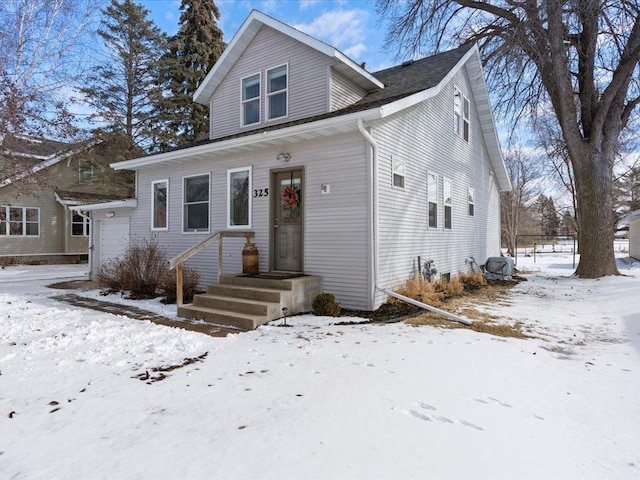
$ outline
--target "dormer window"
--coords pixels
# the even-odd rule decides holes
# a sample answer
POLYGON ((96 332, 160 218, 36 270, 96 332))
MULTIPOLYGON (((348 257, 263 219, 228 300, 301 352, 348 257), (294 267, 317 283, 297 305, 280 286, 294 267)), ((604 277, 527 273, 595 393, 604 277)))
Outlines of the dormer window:
POLYGON ((287 116, 287 95, 288 79, 287 64, 267 70, 266 74, 267 82, 267 117, 270 120, 287 116))
POLYGON ((261 89, 260 82, 260 75, 259 73, 242 79, 242 126, 246 126, 256 124, 260 122, 260 93, 261 89))
POLYGON ((94 176, 93 167, 91 161, 85 160, 80 160, 79 163, 79 170, 78 168, 79 180, 78 178, 80 184, 93 184, 93 174, 94 176))

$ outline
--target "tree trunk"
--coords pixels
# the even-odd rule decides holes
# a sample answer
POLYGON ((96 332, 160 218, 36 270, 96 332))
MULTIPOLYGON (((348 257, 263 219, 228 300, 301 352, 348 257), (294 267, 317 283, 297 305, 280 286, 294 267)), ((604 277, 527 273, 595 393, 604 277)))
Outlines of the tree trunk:
POLYGON ((574 169, 578 209, 579 243, 580 259, 575 275, 582 278, 597 278, 608 275, 619 275, 616 263, 614 249, 613 188, 612 178, 613 152, 605 155, 602 150, 589 145, 578 154, 574 151, 570 152, 574 169))

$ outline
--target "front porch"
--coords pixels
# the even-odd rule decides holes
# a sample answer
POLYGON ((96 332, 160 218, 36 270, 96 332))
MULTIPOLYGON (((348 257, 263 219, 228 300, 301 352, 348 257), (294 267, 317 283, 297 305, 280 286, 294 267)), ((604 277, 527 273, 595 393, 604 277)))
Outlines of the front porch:
POLYGON ((178 306, 177 312, 179 317, 198 319, 215 324, 229 326, 245 330, 251 330, 270 321, 286 316, 312 311, 312 299, 322 291, 322 277, 316 276, 275 272, 269 272, 260 274, 225 274, 220 276, 218 284, 208 286, 207 293, 195 295, 192 304, 178 306))

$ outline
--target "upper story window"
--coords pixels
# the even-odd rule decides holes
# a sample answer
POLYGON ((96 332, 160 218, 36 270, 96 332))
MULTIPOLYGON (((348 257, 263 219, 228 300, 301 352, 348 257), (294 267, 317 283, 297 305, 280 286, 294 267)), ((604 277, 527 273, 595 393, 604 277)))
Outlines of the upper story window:
POLYGON ((454 87, 454 132, 459 136, 468 142, 469 141, 470 123, 470 103, 467 97, 463 95, 457 87, 454 87))
POLYGON ((87 160, 79 160, 79 164, 78 173, 79 177, 78 180, 80 184, 93 184, 93 174, 94 176, 93 166, 92 162, 87 160))
POLYGON ((210 174, 188 177, 183 178, 183 232, 209 232, 209 226, 210 174))
POLYGON ((71 229, 71 236, 89 236, 89 224, 90 226, 89 218, 81 215, 77 213, 74 213, 72 218, 71 229))
POLYGON ((475 193, 473 188, 469 187, 468 190, 468 215, 470 216, 474 216, 475 214, 475 193))
POLYGON ((393 187, 404 188, 405 184, 405 171, 406 169, 404 160, 400 160, 392 157, 392 177, 393 187))
POLYGON ((287 116, 288 68, 286 64, 267 70, 266 74, 267 88, 267 116, 268 120, 279 118, 287 116))
POLYGON ((260 73, 256 74, 242 79, 242 126, 252 125, 260 122, 260 100, 261 90, 260 73))
POLYGON ((444 229, 452 229, 452 205, 453 191, 451 179, 443 178, 443 193, 444 215, 444 229))
POLYGON ((251 184, 251 167, 244 167, 228 170, 228 220, 227 222, 228 228, 234 228, 249 227, 251 219, 251 204, 250 200, 251 184))
POLYGON ((0 206, 0 236, 39 236, 39 209, 26 207, 0 206))
POLYGON ((437 228, 438 226, 438 176, 432 173, 427 173, 427 184, 428 206, 428 228, 437 228))
POLYGON ((168 230, 168 179, 153 181, 152 184, 152 230, 168 230))

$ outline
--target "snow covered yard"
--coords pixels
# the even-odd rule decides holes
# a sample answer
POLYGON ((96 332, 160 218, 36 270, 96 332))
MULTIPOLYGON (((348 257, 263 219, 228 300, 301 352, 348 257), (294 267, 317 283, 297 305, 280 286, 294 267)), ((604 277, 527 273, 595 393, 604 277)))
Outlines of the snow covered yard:
MULTIPOLYGON (((85 275, 81 267, 11 267, 0 271, 0 479, 278 479, 331 478, 344 479, 465 478, 628 479, 640 477, 640 263, 622 265, 625 276, 595 280, 571 279, 571 256, 551 255, 518 259, 519 267, 533 271, 504 301, 484 308, 507 323, 522 322, 537 338, 525 340, 497 337, 467 330, 409 326, 404 324, 336 326, 329 319, 303 315, 289 320, 293 327, 264 326, 253 332, 216 338, 65 305, 48 298, 58 293, 45 287, 56 279, 85 275)), ((165 314, 172 308, 153 302, 135 304, 165 314)))

